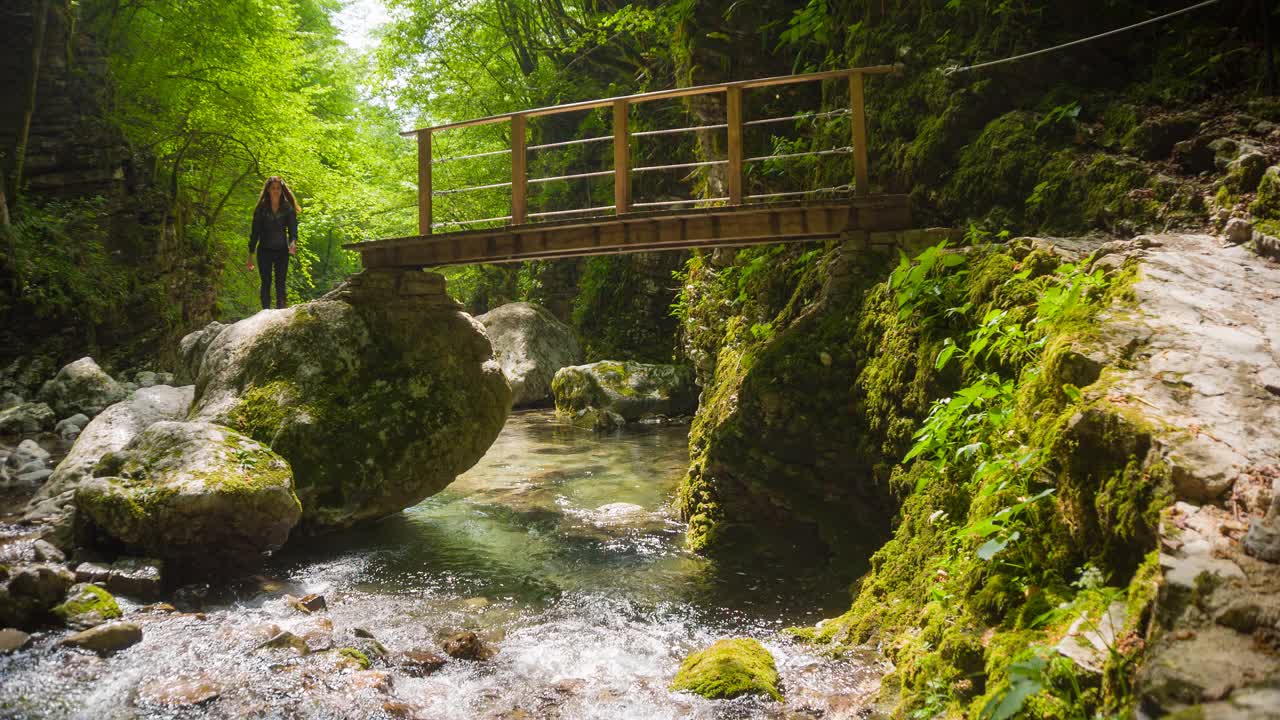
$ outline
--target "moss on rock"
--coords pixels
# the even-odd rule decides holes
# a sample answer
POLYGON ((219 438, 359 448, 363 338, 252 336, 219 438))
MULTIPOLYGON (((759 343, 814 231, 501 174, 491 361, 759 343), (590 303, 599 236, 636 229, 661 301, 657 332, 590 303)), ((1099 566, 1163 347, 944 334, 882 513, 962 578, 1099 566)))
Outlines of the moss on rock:
POLYGON ((1266 171, 1257 187, 1255 201, 1248 207, 1254 217, 1263 220, 1275 221, 1280 220, 1280 166, 1273 166, 1266 171))
POLYGON ((1063 718, 1118 712, 1132 705, 1131 682, 1142 644, 1125 640, 1124 650, 1111 654, 1098 674, 1053 653, 1053 646, 1081 614, 1093 617, 1117 598, 1128 611, 1119 637, 1141 637, 1149 621, 1157 527, 1161 510, 1172 501, 1167 468, 1150 452, 1157 429, 1126 405, 1107 400, 1107 355, 1098 353, 1096 318, 1103 307, 1123 308, 1134 272, 1114 272, 1107 285, 1082 294, 1080 302, 1045 325, 1045 287, 1061 287, 1055 264, 1014 247, 973 258, 961 288, 978 318, 1000 308, 1023 327, 1037 327, 1046 334, 1033 356, 1003 360, 995 369, 1021 380, 1002 402, 985 410, 1006 417, 997 436, 975 426, 954 443, 981 454, 979 443, 1004 443, 1014 463, 993 474, 991 468, 1009 461, 987 454, 982 464, 966 463, 961 452, 937 461, 917 459, 894 468, 895 483, 906 493, 892 537, 873 556, 849 612, 800 634, 839 649, 871 641, 880 642, 896 668, 881 690, 897 716, 923 710, 976 718, 1008 693, 1014 672, 1034 672, 1045 690, 1024 702, 1028 716, 1063 718))
POLYGON ((372 664, 367 655, 363 652, 355 648, 349 647, 343 647, 338 650, 338 654, 343 658, 347 658, 355 662, 362 670, 366 670, 370 668, 372 664))
POLYGON ((78 629, 86 629, 100 624, 108 620, 122 617, 122 612, 114 597, 106 590, 92 584, 81 583, 72 587, 68 592, 67 599, 62 603, 52 608, 51 612, 69 626, 78 629))
POLYGON ((753 638, 722 639, 704 650, 693 653, 686 658, 671 685, 672 690, 689 692, 711 699, 729 699, 745 695, 760 695, 781 701, 782 695, 778 688, 778 675, 773 657, 766 648, 753 638))
POLYGON ((599 417, 613 414, 628 422, 654 416, 687 416, 696 409, 698 394, 691 368, 675 365, 655 365, 630 362, 600 361, 593 364, 560 368, 552 382, 552 391, 555 397, 557 412, 570 419, 590 416, 587 422, 592 424, 599 417))
POLYGON ((292 472, 288 463, 265 445, 225 427, 207 423, 162 421, 151 425, 107 463, 98 463, 96 476, 82 483, 75 493, 75 504, 93 524, 118 541, 143 550, 149 556, 185 561, 197 561, 204 567, 252 563, 262 552, 281 547, 302 512, 293 488, 292 472))

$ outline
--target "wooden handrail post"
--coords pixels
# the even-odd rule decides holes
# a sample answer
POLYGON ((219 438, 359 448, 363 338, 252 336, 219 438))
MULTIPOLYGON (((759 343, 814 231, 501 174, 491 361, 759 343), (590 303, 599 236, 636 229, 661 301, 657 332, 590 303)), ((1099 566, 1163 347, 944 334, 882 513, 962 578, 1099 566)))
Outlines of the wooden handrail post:
POLYGON ((729 86, 726 90, 727 158, 726 178, 729 205, 740 205, 743 201, 743 119, 742 88, 738 86, 729 86))
POLYGON ((854 191, 855 195, 864 195, 869 193, 868 176, 867 137, 865 116, 863 78, 862 74, 855 72, 849 76, 850 98, 854 176, 855 184, 854 191))
POLYGON ((626 100, 618 100, 613 103, 614 161, 615 214, 623 214, 629 211, 631 200, 629 132, 628 134, 629 104, 626 100))
POLYGON ((429 128, 418 132, 418 199, 419 221, 419 234, 423 236, 430 235, 432 231, 432 184, 431 177, 432 155, 432 132, 429 128))
POLYGON ((527 222, 527 180, 526 127, 527 123, 525 115, 514 115, 511 120, 511 158, 512 188, 511 225, 519 225, 527 222))

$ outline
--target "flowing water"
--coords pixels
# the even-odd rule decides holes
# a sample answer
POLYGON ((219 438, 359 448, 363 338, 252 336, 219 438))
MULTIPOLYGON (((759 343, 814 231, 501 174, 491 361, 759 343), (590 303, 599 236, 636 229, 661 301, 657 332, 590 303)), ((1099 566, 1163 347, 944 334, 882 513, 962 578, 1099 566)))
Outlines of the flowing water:
POLYGON ((372 527, 342 535, 311 539, 277 554, 262 577, 225 586, 183 588, 169 598, 182 612, 149 612, 125 602, 126 615, 145 629, 143 642, 108 659, 55 647, 64 631, 41 634, 30 649, 0 659, 0 715, 31 718, 237 717, 379 718, 754 718, 857 717, 883 669, 871 659, 830 660, 780 631, 789 626, 808 624, 847 608, 847 591, 827 578, 790 578, 764 567, 719 567, 682 550, 683 529, 669 510, 677 482, 687 465, 686 427, 652 427, 603 438, 557 424, 548 412, 514 414, 484 459, 442 493, 372 527), (755 636, 776 658, 787 698, 785 704, 746 699, 712 702, 666 689, 685 654, 724 637, 755 636), (435 651, 450 634, 474 630, 496 653, 486 661, 455 660, 425 677, 410 677, 397 661, 399 651, 435 651), (305 639, 312 652, 257 647, 281 629, 305 639), (328 609, 310 616, 293 609, 286 595, 323 594, 328 609), (373 661, 372 671, 363 671, 337 651, 346 646, 363 650, 373 661))

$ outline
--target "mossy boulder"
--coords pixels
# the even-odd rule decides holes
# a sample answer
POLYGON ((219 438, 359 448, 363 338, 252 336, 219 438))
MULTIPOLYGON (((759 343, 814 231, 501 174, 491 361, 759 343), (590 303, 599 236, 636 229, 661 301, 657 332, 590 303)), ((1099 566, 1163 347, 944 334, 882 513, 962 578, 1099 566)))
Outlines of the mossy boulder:
POLYGON ((140 389, 127 400, 114 404, 89 422, 81 432, 67 455, 58 465, 49 479, 37 492, 27 506, 24 521, 31 522, 56 520, 70 511, 74 493, 79 484, 92 476, 94 466, 108 453, 119 451, 150 425, 163 420, 177 420, 185 418, 193 399, 193 387, 156 386, 140 389))
POLYGON ((1171 114, 1148 118, 1128 132, 1123 140, 1124 150, 1146 160, 1163 160, 1170 156, 1176 144, 1192 137, 1200 127, 1200 119, 1192 114, 1171 114))
POLYGON ((552 386, 558 413, 572 418, 589 414, 595 419, 601 410, 614 414, 629 422, 657 416, 674 417, 692 414, 697 409, 698 391, 692 369, 684 366, 610 361, 601 361, 592 364, 566 367, 556 373, 552 386))
POLYGON ((1248 208, 1255 218, 1266 220, 1280 220, 1280 166, 1272 166, 1267 169, 1257 186, 1255 201, 1248 208))
POLYGON ((82 413, 92 418, 109 406, 126 398, 128 394, 126 388, 106 374, 91 357, 84 357, 61 368, 55 377, 43 385, 38 396, 39 401, 47 403, 60 418, 82 413))
POLYGON ((484 327, 494 349, 495 356, 512 389, 512 405, 519 406, 542 402, 551 399, 551 382, 557 371, 581 361, 581 349, 573 328, 559 320, 546 309, 534 303, 518 302, 504 305, 476 318, 484 327))
POLYGON ((253 564, 263 552, 281 547, 302 513, 294 490, 289 464, 266 446, 231 429, 209 423, 161 421, 150 426, 121 451, 106 455, 94 469, 95 477, 82 483, 75 494, 76 505, 97 528, 116 540, 158 558, 181 561, 209 570, 253 564))
POLYGON ((1261 151, 1252 150, 1243 152, 1228 164, 1226 175, 1223 180, 1223 184, 1231 193, 1248 193, 1257 188, 1267 169, 1268 165, 1265 155, 1261 151))
POLYGON ((689 692, 711 699, 729 699, 745 695, 759 695, 781 701, 782 695, 778 688, 778 674, 773 657, 763 645, 753 638, 721 639, 708 648, 694 653, 686 658, 671 685, 672 690, 689 692))
POLYGON ((123 616, 122 612, 114 597, 107 591, 95 585, 87 583, 79 583, 69 590, 66 600, 52 609, 52 613, 63 621, 67 626, 77 629, 86 629, 123 616))
POLYGON ((52 409, 46 403, 22 403, 0 411, 0 434, 36 433, 53 429, 57 419, 52 409))
POLYGON ((510 390, 481 326, 446 295, 442 276, 414 271, 364 271, 322 299, 282 310, 264 311, 223 329, 211 343, 201 364, 191 418, 227 425, 269 446, 290 462, 303 512, 301 529, 312 532, 349 526, 393 514, 437 492, 480 459, 500 431, 510 407, 510 390))

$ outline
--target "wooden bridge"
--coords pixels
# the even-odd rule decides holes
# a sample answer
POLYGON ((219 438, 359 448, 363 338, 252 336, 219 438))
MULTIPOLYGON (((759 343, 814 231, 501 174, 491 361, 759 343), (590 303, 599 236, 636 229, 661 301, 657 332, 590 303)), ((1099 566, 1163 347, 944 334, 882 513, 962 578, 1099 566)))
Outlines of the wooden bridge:
POLYGON ((751 244, 833 239, 851 231, 903 230, 911 225, 907 196, 869 194, 864 77, 899 71, 898 66, 875 66, 682 88, 565 104, 424 128, 403 134, 418 138, 418 235, 348 244, 343 247, 359 252, 366 268, 421 267, 528 260, 656 250, 743 246, 751 244), (744 193, 744 165, 769 160, 844 154, 851 156, 851 183, 838 187, 748 195, 744 193), (750 126, 845 115, 850 118, 851 144, 847 147, 744 158, 744 130, 750 126), (778 118, 745 118, 744 91, 781 85, 848 79, 849 107, 778 118), (725 197, 651 202, 633 202, 632 179, 635 173, 717 166, 724 166, 725 197), (630 107, 645 102, 724 93, 725 123, 629 133, 630 107), (727 132, 724 159, 646 167, 632 167, 632 138, 689 132, 721 132, 727 132), (530 213, 528 207, 529 184, 608 176, 613 176, 613 205, 530 213), (529 179, 527 154, 532 150, 613 141, 613 166, 611 170, 529 179), (612 135, 537 145, 527 145, 529 119, 599 108, 612 108, 612 135), (432 200, 437 196, 510 187, 510 216, 433 223, 432 200), (439 132, 502 122, 510 122, 510 148, 460 157, 432 159, 433 137, 439 132), (511 181, 469 187, 432 190, 433 164, 510 154, 511 181), (479 229, 433 232, 438 228, 461 228, 470 225, 490 225, 479 229))

